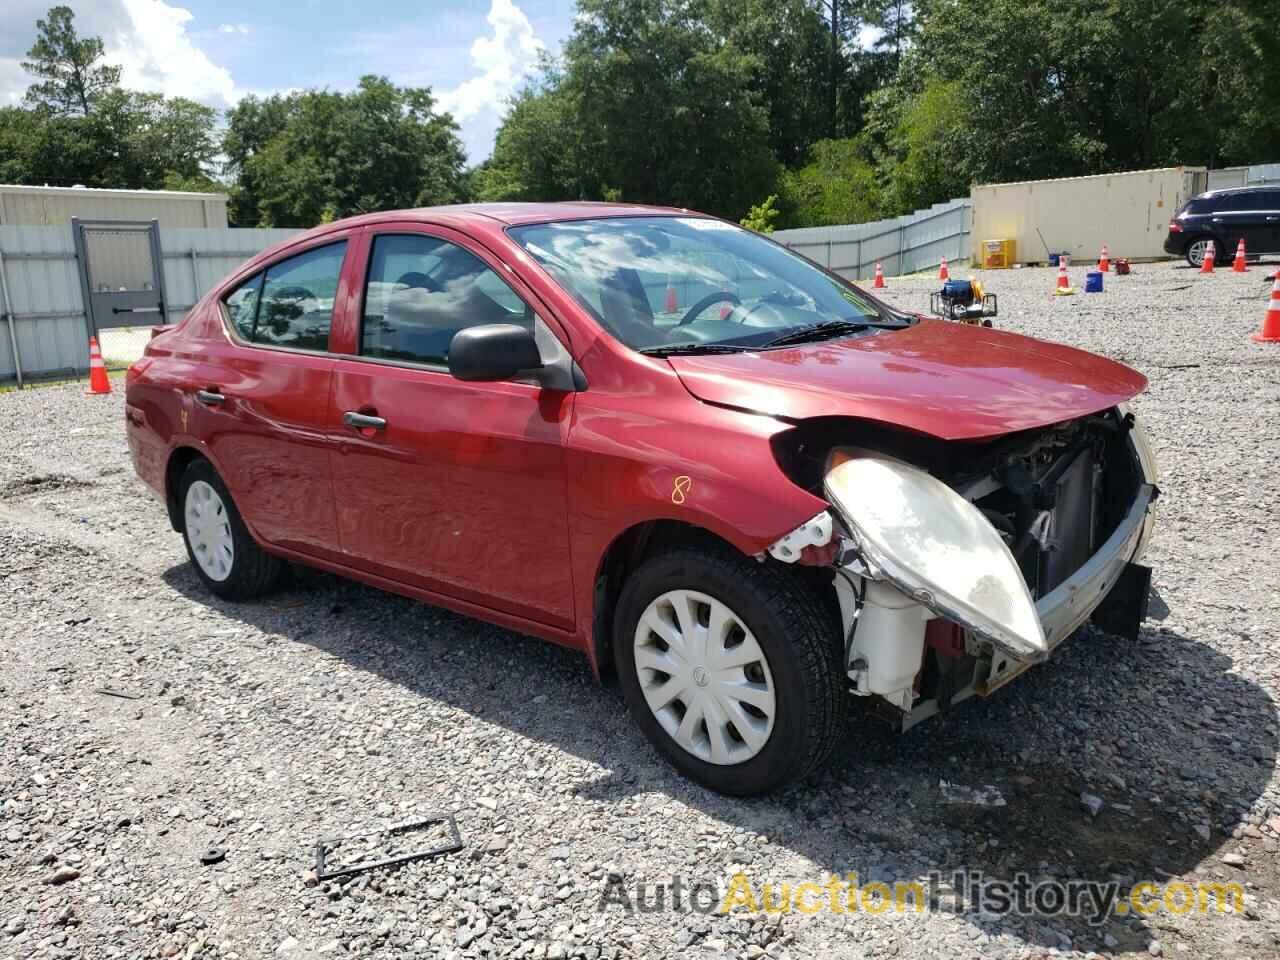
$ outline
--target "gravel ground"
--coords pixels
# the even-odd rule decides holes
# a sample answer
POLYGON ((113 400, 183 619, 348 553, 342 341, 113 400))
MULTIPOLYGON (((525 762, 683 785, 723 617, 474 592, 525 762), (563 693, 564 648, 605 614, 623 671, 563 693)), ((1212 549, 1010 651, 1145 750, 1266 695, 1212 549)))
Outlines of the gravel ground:
MULTIPOLYGON (((858 957, 1021 957, 1099 953, 1204 957, 1280 957, 1280 795, 1275 774, 1279 531, 1272 503, 1280 481, 1280 349, 1249 342, 1266 309, 1263 270, 1203 277, 1177 265, 1151 264, 1109 281, 1105 295, 1053 299, 1051 269, 986 274, 1004 309, 996 325, 1085 347, 1135 364, 1152 382, 1138 403, 1163 463, 1161 522, 1150 556, 1159 597, 1136 644, 1085 627, 1055 658, 998 693, 896 737, 861 719, 827 773, 761 801, 726 800, 677 778, 628 720, 616 684, 596 685, 582 656, 325 575, 303 574, 263 603, 230 606, 203 592, 160 508, 131 473, 124 439, 121 394, 88 399, 76 385, 0 395, 0 629, 7 642, 0 691, 0 958, 7 957, 858 957), (938 908, 921 914, 707 915, 690 908, 627 912, 620 891, 658 884, 726 883, 741 868, 752 884, 818 882, 856 870, 862 880, 904 880, 961 867, 1053 878, 1235 880, 1247 888, 1243 914, 1120 916, 1103 923, 938 908), (456 811, 464 851, 342 882, 316 882, 311 855, 316 839, 397 823, 434 810, 456 811), (998 790, 1005 806, 949 802, 940 782, 998 790), (210 845, 226 849, 222 863, 200 864, 210 845)), ((890 279, 888 298, 922 310, 935 280, 890 279)))

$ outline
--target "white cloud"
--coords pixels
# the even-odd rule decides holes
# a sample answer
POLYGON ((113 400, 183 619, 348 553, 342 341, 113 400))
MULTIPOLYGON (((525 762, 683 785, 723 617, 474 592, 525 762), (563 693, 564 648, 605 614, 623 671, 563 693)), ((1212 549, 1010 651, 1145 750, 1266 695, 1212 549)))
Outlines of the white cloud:
POLYGON ((246 35, 250 32, 250 28, 246 25, 242 23, 223 23, 218 28, 218 32, 226 34, 237 34, 246 35))
POLYGON ((186 26, 194 17, 187 9, 167 4, 162 0, 122 0, 129 22, 120 26, 113 37, 106 38, 106 60, 122 67, 121 83, 128 88, 158 92, 171 96, 181 96, 207 103, 229 107, 237 99, 235 85, 228 70, 214 63, 191 39, 186 26))
POLYGON ((457 120, 464 121, 483 112, 500 110, 505 100, 515 92, 524 76, 534 67, 545 46, 537 37, 525 13, 511 0, 492 0, 487 19, 493 33, 476 37, 470 48, 471 61, 480 74, 464 81, 455 88, 438 92, 438 100, 442 108, 451 112, 457 120))
MULTIPOLYGON (((100 0, 76 10, 75 25, 81 36, 100 36, 104 42, 106 62, 122 67, 121 83, 127 88, 159 92, 172 96, 185 96, 217 107, 230 106, 239 95, 229 72, 216 64, 196 45, 187 27, 193 17, 188 10, 162 0, 100 0)), ((44 17, 52 0, 0 0, 0 106, 19 102, 33 80, 19 65, 36 37, 36 20, 44 17)))

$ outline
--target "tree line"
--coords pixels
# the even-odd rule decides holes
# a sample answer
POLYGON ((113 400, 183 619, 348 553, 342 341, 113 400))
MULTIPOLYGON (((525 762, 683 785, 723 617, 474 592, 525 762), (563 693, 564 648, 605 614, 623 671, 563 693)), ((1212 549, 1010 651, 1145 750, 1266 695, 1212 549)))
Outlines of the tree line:
POLYGON ((561 56, 546 59, 507 108, 489 160, 468 169, 455 122, 426 88, 400 87, 384 77, 366 76, 352 92, 311 90, 241 101, 223 116, 188 100, 122 90, 118 70, 102 64, 102 41, 76 36, 71 9, 56 6, 41 22, 25 68, 37 79, 21 106, 0 109, 0 182, 228 190, 237 225, 303 226, 364 211, 470 200, 608 199, 685 206, 748 221, 759 228, 855 222, 896 215, 968 192, 970 183, 1045 178, 1181 164, 1222 166, 1280 160, 1280 115, 1266 95, 1280 86, 1280 0, 734 0, 581 0, 561 56))

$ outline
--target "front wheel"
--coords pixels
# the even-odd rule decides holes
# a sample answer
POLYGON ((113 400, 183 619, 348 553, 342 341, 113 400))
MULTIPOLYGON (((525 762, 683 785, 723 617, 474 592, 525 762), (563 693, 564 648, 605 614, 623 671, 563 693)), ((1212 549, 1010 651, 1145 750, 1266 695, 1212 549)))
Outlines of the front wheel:
POLYGON ((757 795, 813 770, 827 758, 844 727, 848 699, 839 667, 839 631, 834 614, 793 570, 754 561, 726 548, 688 546, 650 558, 632 574, 619 597, 613 650, 622 688, 632 716, 655 747, 686 776, 718 792, 734 795, 757 795))
POLYGON ((183 522, 183 535, 189 556, 198 576, 208 589, 219 597, 232 600, 248 600, 268 592, 280 579, 283 563, 280 559, 265 552, 252 538, 219 474, 207 460, 195 459, 188 465, 180 480, 179 493, 183 522))

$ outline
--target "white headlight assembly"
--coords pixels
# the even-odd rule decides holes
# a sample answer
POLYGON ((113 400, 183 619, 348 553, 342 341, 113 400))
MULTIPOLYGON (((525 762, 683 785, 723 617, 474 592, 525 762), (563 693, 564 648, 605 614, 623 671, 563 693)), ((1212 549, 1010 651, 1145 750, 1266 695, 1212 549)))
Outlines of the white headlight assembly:
POLYGON ((966 627, 1018 659, 1032 661, 1044 658, 1048 647, 1033 600, 1011 552, 992 525, 975 506, 929 473, 904 463, 880 457, 856 455, 849 459, 837 455, 825 478, 825 492, 854 535, 865 558, 889 582, 928 608, 966 627))

